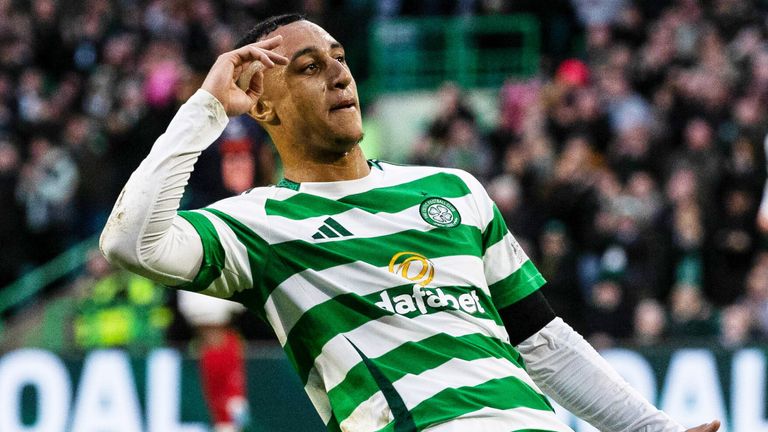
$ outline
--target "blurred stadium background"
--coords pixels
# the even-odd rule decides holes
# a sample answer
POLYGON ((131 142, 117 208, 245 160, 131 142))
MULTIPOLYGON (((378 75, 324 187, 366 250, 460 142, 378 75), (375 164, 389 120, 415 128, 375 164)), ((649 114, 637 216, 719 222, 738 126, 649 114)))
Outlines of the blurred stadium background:
MULTIPOLYGON (((549 282, 544 290, 557 312, 585 336, 645 395, 688 426, 721 417, 726 432, 768 432, 766 357, 768 345, 768 221, 759 223, 758 212, 766 176, 765 138, 768 127, 768 0, 521 0, 0 0, 0 389, 0 432, 206 431, 210 426, 200 391, 190 326, 179 313, 175 293, 108 265, 96 250, 97 236, 120 189, 180 105, 198 88, 209 65, 257 20, 273 14, 300 10, 344 43, 364 103, 367 156, 399 162, 453 166, 469 170, 485 183, 511 228, 549 282)), ((248 344, 248 389, 256 431, 323 430, 268 327, 246 312, 233 318, 248 344)), ((233 119, 222 137, 201 157, 184 199, 184 207, 193 208, 280 178, 280 168, 268 139, 252 121, 233 119)), ((594 430, 561 413, 580 432, 594 430)))

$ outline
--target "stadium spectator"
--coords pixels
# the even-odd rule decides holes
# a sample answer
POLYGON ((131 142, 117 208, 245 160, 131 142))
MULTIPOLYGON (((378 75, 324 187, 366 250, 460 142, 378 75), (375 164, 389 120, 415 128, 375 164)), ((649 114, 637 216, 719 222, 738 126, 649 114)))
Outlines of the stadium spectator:
POLYGON ((215 432, 239 432, 248 427, 251 420, 246 391, 246 372, 243 343, 238 333, 233 327, 233 315, 244 312, 241 304, 191 292, 178 291, 178 308, 189 324, 193 326, 196 334, 195 345, 199 357, 198 364, 204 395, 215 432))
POLYGON ((631 298, 619 276, 614 274, 605 274, 593 285, 590 298, 588 303, 586 325, 587 330, 585 335, 593 345, 600 349, 606 348, 615 345, 617 341, 628 339, 632 333, 632 320, 627 318, 631 316, 634 306, 631 298))
POLYGON ((768 339, 768 254, 762 252, 753 263, 745 282, 745 296, 738 302, 748 309, 751 315, 751 322, 754 329, 761 337, 764 340, 768 339))
POLYGON ((172 319, 171 311, 165 306, 166 290, 147 279, 124 270, 112 267, 96 249, 89 251, 86 273, 73 282, 72 287, 78 298, 73 324, 74 345, 81 350, 120 347, 135 352, 147 352, 151 349, 163 345, 165 341, 164 333, 172 319))
POLYGON ((635 309, 634 320, 634 335, 632 341, 639 346, 658 346, 663 342, 666 335, 666 328, 667 322, 666 313, 663 305, 659 302, 653 299, 646 299, 639 302, 635 309))
POLYGON ((730 349, 736 349, 750 342, 753 338, 753 332, 752 317, 748 308, 739 304, 733 304, 724 308, 721 312, 719 342, 723 347, 730 349))
POLYGON ((27 247, 25 240, 24 231, 18 228, 24 226, 24 215, 23 210, 16 199, 16 192, 21 166, 21 157, 15 143, 7 139, 0 139, 0 200, 3 204, 0 208, 0 244, 4 245, 0 249, 0 287, 7 285, 17 278, 26 261, 27 247))
POLYGON ((574 288, 574 281, 578 281, 576 258, 564 224, 556 220, 552 220, 544 227, 538 242, 539 246, 539 253, 536 261, 542 274, 548 282, 544 289, 545 294, 555 302, 552 306, 575 328, 580 329, 584 328, 587 314, 584 294, 579 290, 574 288))
POLYGON ((714 336, 718 333, 717 324, 717 318, 712 308, 704 297, 700 287, 693 283, 681 281, 674 286, 671 295, 669 329, 671 337, 686 338, 695 338, 701 340, 714 336))
POLYGON ((84 115, 72 115, 64 124, 64 129, 62 133, 62 145, 70 153, 79 173, 83 173, 74 197, 75 205, 76 234, 78 238, 85 238, 91 236, 97 232, 106 220, 110 194, 114 194, 118 187, 115 180, 115 171, 103 168, 113 166, 114 162, 109 159, 111 155, 108 152, 108 143, 92 118, 84 115))
POLYGON ((46 136, 35 136, 29 144, 30 159, 22 167, 16 193, 19 200, 25 208, 25 225, 29 233, 31 259, 38 264, 42 264, 64 250, 67 245, 74 227, 75 195, 79 179, 78 169, 67 150, 53 143, 46 136))

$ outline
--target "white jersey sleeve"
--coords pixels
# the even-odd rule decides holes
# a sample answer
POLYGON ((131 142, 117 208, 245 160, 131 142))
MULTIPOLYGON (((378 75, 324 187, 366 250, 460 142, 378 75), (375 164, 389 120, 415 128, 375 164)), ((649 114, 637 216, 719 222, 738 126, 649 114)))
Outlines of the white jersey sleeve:
POLYGON ((530 295, 545 284, 545 280, 507 227, 503 216, 484 188, 477 179, 466 173, 462 173, 462 178, 472 192, 482 228, 482 255, 485 276, 494 305, 498 310, 506 307, 530 295))
MULTIPOLYGON (((156 140, 149 154, 131 176, 118 198, 100 238, 100 248, 109 261, 164 284, 184 289, 192 289, 203 286, 195 279, 222 272, 227 262, 225 254, 204 254, 206 245, 189 220, 178 215, 177 211, 187 182, 200 153, 218 138, 228 122, 224 108, 214 96, 201 89, 196 92, 180 109, 169 125, 165 133, 156 140), (217 262, 206 262, 209 256, 217 257, 217 262)), ((229 269, 226 274, 232 276, 219 278, 216 286, 212 286, 204 293, 227 298, 238 281, 236 269, 229 269)))

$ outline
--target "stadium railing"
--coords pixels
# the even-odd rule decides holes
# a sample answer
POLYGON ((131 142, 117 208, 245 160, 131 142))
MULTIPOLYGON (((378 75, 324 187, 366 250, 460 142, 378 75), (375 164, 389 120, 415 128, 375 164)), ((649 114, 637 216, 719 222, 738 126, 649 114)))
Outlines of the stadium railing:
POLYGON ((445 81, 452 81, 464 88, 498 87, 509 77, 529 77, 538 73, 541 47, 539 20, 528 14, 514 15, 408 18, 385 20, 374 23, 369 35, 370 58, 369 62, 371 75, 366 90, 377 94, 418 89, 435 88, 445 81))
MULTIPOLYGON (((75 245, 51 260, 27 273, 9 285, 0 289, 0 317, 6 316, 8 312, 17 307, 25 304, 32 300, 44 289, 54 283, 72 274, 83 266, 87 259, 88 251, 98 244, 98 235, 95 235, 75 245)), ((2 335, 2 321, 0 321, 0 340, 2 335)))

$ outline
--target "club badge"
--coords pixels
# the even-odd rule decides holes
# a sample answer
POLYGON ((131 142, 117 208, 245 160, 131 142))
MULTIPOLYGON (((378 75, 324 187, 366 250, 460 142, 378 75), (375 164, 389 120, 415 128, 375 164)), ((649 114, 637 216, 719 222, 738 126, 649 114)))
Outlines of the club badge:
POLYGON ((421 217, 428 223, 437 227, 450 228, 458 226, 461 221, 461 217, 458 211, 454 205, 445 199, 437 197, 431 197, 422 202, 419 209, 421 217))

